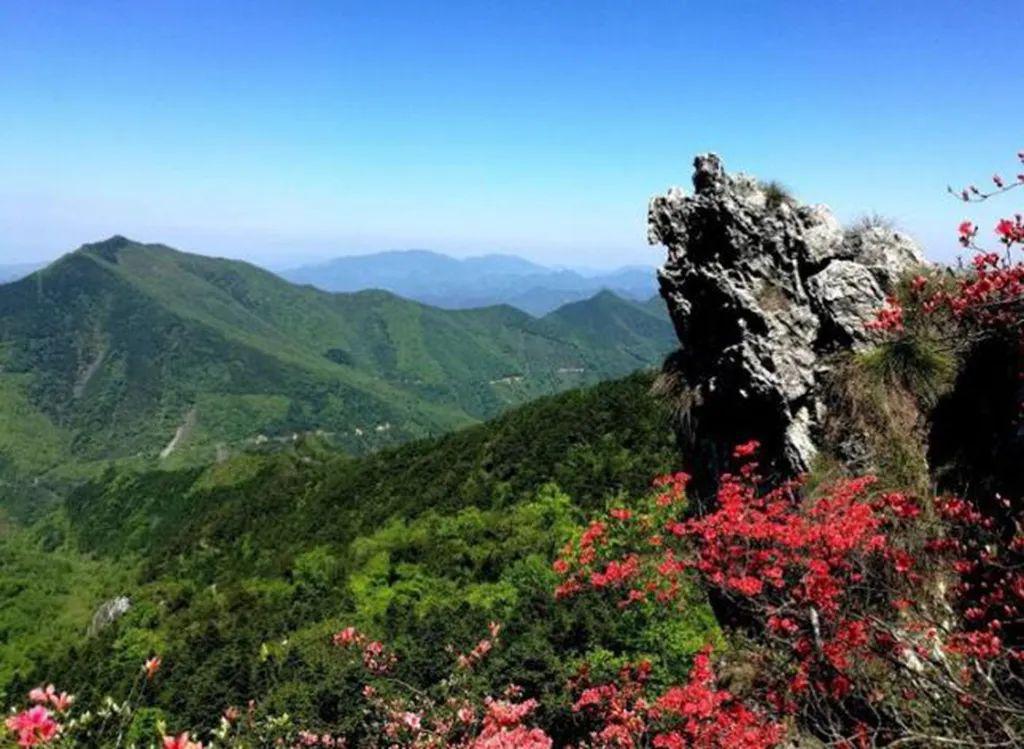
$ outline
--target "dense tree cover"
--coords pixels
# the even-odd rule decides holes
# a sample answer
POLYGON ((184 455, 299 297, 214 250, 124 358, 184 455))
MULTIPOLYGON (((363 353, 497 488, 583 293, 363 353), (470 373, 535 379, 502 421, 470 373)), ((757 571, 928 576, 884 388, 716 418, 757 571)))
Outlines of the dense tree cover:
POLYGON ((116 563, 84 557, 72 551, 48 549, 45 539, 4 526, 0 530, 0 628, 0 685, 6 684, 16 672, 30 671, 35 663, 51 654, 54 642, 72 642, 81 637, 97 601, 128 582, 128 575, 116 563))
MULTIPOLYGON (((697 595, 690 614, 678 622, 637 612, 624 619, 613 605, 557 606, 551 594, 557 579, 549 564, 586 514, 648 487, 650 477, 676 467, 676 453, 666 412, 649 394, 650 375, 634 377, 535 401, 486 424, 360 458, 344 457, 311 438, 284 452, 244 455, 210 467, 139 473, 114 469, 70 495, 62 509, 32 527, 33 550, 44 561, 43 543, 97 576, 78 614, 78 629, 22 620, 12 626, 12 649, 40 640, 47 647, 32 649, 33 669, 22 659, 7 663, 9 696, 45 680, 88 685, 78 690, 79 705, 97 705, 104 694, 127 699, 141 662, 159 652, 165 665, 143 701, 166 712, 175 729, 211 724, 210 705, 241 705, 256 697, 262 714, 290 713, 309 727, 358 731, 362 719, 361 672, 331 649, 330 634, 348 623, 386 638, 403 652, 397 675, 411 684, 430 685, 444 675, 435 653, 447 645, 473 644, 492 619, 504 622, 508 645, 482 668, 473 682, 481 694, 515 681, 540 699, 536 717, 561 735, 572 731, 571 704, 563 685, 586 661, 599 671, 614 673, 627 654, 650 657, 658 678, 678 677, 714 629, 710 612, 697 595), (93 636, 83 636, 84 614, 104 597, 129 594, 134 605, 120 620, 93 636), (99 569, 118 568, 132 579, 114 582, 99 569)), ((23 586, 31 587, 39 572, 20 570, 23 586)), ((57 598, 46 602, 75 622, 57 598)), ((15 595, 13 600, 26 612, 30 604, 15 595)))
POLYGON ((477 422, 538 396, 593 383, 657 364, 675 342, 665 311, 604 294, 564 312, 537 319, 508 306, 456 311, 433 308, 378 291, 336 295, 295 285, 245 263, 192 255, 117 237, 84 247, 19 282, 0 286, 0 457, 0 474, 5 478, 77 478, 111 459, 144 467, 206 463, 265 441, 268 446, 286 444, 297 434, 312 432, 355 455, 477 422), (600 339, 582 321, 594 316, 608 325, 600 339))

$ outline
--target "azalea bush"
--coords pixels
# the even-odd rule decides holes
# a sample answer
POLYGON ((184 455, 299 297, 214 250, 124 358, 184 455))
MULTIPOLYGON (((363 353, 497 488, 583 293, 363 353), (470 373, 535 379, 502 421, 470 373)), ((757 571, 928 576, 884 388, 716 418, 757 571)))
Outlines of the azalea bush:
MULTIPOLYGON (((643 704, 656 710, 647 720, 612 721, 618 734, 628 725, 630 743, 605 741, 601 746, 656 746, 772 747, 781 739, 781 726, 808 732, 827 742, 878 745, 914 739, 923 747, 943 736, 973 737, 990 745, 1014 745, 1024 728, 1024 696, 1019 689, 1022 652, 1017 631, 1024 595, 1024 535, 1017 536, 1008 549, 992 544, 997 523, 965 500, 946 497, 921 499, 904 493, 875 491, 874 477, 849 478, 809 494, 800 479, 763 491, 756 461, 756 442, 736 448, 737 472, 722 477, 714 509, 701 516, 688 515, 684 501, 685 473, 663 478, 654 498, 636 506, 613 509, 606 518, 593 523, 555 564, 564 578, 559 595, 611 595, 625 608, 652 604, 672 609, 682 586, 694 576, 706 586, 735 637, 728 691, 714 689, 699 705, 718 700, 732 708, 714 712, 715 732, 741 731, 750 741, 738 744, 688 725, 665 733, 663 707, 667 695, 644 695, 643 704)), ((711 682, 711 666, 704 660, 697 669, 705 685, 711 682)), ((627 692, 635 694, 642 685, 629 678, 627 692)), ((607 722, 594 735, 605 735, 607 722)))
MULTIPOLYGON (((553 738, 531 722, 539 705, 534 698, 524 698, 521 688, 511 684, 497 697, 474 698, 468 679, 499 641, 500 626, 492 623, 489 636, 479 641, 469 652, 455 655, 453 673, 430 691, 419 690, 390 676, 396 659, 381 642, 370 639, 351 626, 335 635, 334 642, 363 664, 370 678, 363 691, 367 706, 367 731, 359 746, 428 749, 552 749, 553 738)), ((580 749, 651 746, 669 749, 688 747, 766 747, 775 745, 785 736, 785 726, 767 720, 763 712, 752 710, 716 684, 709 647, 697 654, 687 683, 671 687, 653 700, 647 692, 652 669, 648 661, 623 667, 615 681, 591 685, 589 669, 584 669, 568 686, 577 695, 572 708, 582 724, 596 727, 576 745, 580 749)))
POLYGON ((360 660, 371 679, 362 691, 367 703, 367 731, 360 745, 368 747, 414 747, 418 749, 512 749, 552 749, 552 739, 541 729, 529 726, 528 721, 539 705, 535 699, 523 699, 521 689, 510 684, 500 696, 475 700, 468 682, 473 672, 487 657, 499 640, 501 626, 492 622, 488 635, 467 652, 456 654, 453 672, 432 690, 420 690, 393 677, 391 673, 397 659, 382 642, 371 639, 351 626, 335 634, 334 641, 337 646, 360 660))
POLYGON ((268 746, 289 747, 330 747, 344 749, 348 746, 345 738, 305 730, 287 715, 272 716, 258 715, 255 702, 250 702, 245 711, 234 706, 223 709, 215 729, 206 732, 205 740, 200 740, 195 732, 187 730, 170 730, 168 721, 161 712, 145 707, 145 697, 160 673, 163 659, 155 655, 144 662, 126 700, 118 702, 107 696, 97 708, 79 710, 75 696, 59 690, 52 684, 32 689, 26 697, 26 704, 18 708, 12 708, 4 723, 8 734, 0 738, 0 747, 51 747, 55 749, 89 747, 147 749, 249 749, 268 746))
MULTIPOLYGON (((1016 251, 1024 247, 1024 215, 1017 213, 997 221, 992 233, 997 245, 988 244, 981 240, 981 228, 970 220, 961 221, 957 229, 957 240, 962 247, 972 252, 967 273, 951 278, 938 271, 919 275, 912 280, 903 299, 894 296, 879 313, 873 328, 898 333, 904 331, 909 316, 916 321, 937 320, 946 334, 959 336, 997 333, 1008 333, 1018 338, 1024 333, 1024 260, 1016 251)), ((984 202, 1024 186, 1024 171, 1011 180, 996 174, 992 176, 993 188, 986 191, 972 185, 957 191, 948 189, 966 203, 984 202)), ((1017 153, 1019 169, 1024 170, 1024 152, 1017 153)))

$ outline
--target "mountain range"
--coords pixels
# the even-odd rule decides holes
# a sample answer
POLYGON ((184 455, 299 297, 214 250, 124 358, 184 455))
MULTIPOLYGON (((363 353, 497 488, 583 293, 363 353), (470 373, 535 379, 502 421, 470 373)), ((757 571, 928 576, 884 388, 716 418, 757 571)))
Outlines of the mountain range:
POLYGON ((507 304, 537 316, 542 316, 567 303, 588 298, 603 290, 609 290, 625 298, 644 301, 657 293, 655 269, 642 266, 631 266, 608 272, 587 273, 566 269, 549 268, 512 255, 490 255, 458 259, 427 250, 405 250, 345 257, 281 272, 281 276, 295 283, 308 284, 327 291, 350 292, 368 289, 383 289, 407 298, 443 308, 458 309, 507 304))
MULTIPOLYGON (((674 332, 661 304, 638 303, 605 291, 537 318, 509 305, 460 310, 440 309, 381 290, 337 294, 293 284, 247 263, 184 253, 165 246, 116 237, 82 247, 20 281, 0 286, 0 476, 74 475, 113 460, 168 466, 221 459, 241 450, 268 449, 314 431, 333 445, 355 454, 471 424, 535 397, 657 365, 675 344, 674 332)), ((528 266, 505 258, 499 262, 513 272, 528 266)))

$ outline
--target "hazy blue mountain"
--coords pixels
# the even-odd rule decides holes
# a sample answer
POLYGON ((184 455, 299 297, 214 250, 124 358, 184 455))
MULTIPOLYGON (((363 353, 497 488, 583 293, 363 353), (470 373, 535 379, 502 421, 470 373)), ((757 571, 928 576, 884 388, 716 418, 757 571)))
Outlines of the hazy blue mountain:
POLYGON ((657 290, 654 268, 632 266, 608 272, 549 268, 512 255, 490 255, 460 259, 425 250, 407 250, 337 258, 323 263, 301 267, 279 274, 292 282, 312 285, 326 291, 351 292, 369 289, 383 289, 420 302, 448 309, 459 309, 508 304, 536 316, 542 316, 566 304, 586 299, 603 290, 610 290, 623 297, 640 301, 648 300, 657 290))

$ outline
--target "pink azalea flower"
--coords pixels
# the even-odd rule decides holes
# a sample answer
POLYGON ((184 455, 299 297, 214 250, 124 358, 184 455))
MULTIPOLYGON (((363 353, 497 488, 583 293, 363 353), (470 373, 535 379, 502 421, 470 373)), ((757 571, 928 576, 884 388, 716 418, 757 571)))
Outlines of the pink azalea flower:
POLYGON ((50 743, 56 737, 60 730, 60 726, 52 717, 48 709, 41 705, 40 704, 9 717, 5 722, 7 728, 18 735, 17 745, 23 747, 32 747, 50 743))
POLYGON ((189 732, 184 732, 176 736, 163 736, 162 741, 163 749, 203 749, 202 743, 198 742, 192 742, 189 732))

